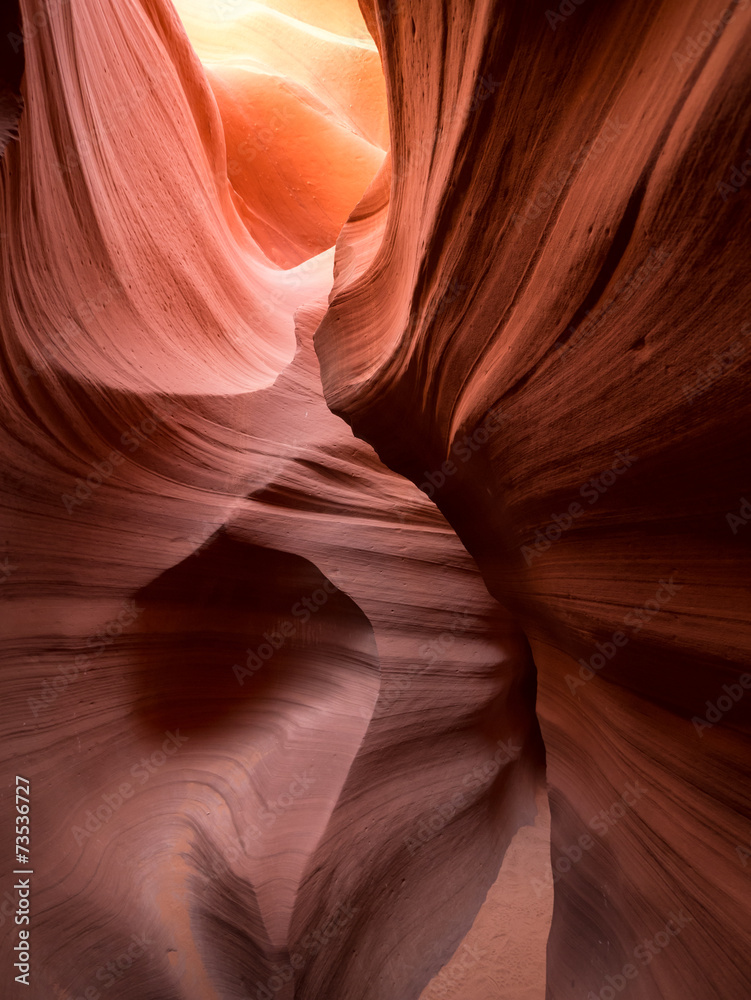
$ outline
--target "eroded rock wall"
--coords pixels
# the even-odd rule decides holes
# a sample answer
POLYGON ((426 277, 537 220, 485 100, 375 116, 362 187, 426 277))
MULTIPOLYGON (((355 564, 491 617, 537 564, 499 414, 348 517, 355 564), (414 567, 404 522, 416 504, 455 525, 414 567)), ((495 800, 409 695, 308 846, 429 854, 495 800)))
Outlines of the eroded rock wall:
MULTIPOLYGON (((31 949, 30 997, 262 998, 388 998, 418 995, 468 931, 517 828, 533 821, 542 760, 530 647, 514 620, 489 594, 473 561, 439 511, 412 483, 386 467, 325 404, 312 338, 324 315, 332 278, 333 250, 284 271, 257 244, 228 176, 220 106, 171 6, 158 1, 23 3, 25 40, 24 115, 2 162, 2 451, 4 663, 2 677, 4 771, 31 782, 31 949)), ((3 854, 1 934, 5 956, 18 943, 11 858, 3 854)), ((3 780, 3 844, 12 844, 13 782, 3 780)))
POLYGON ((744 997, 749 989, 747 902, 749 681, 748 379, 751 336, 747 274, 748 245, 749 5, 653 3, 559 5, 486 2, 369 9, 380 41, 393 117, 390 174, 341 234, 334 297, 316 338, 327 398, 390 466, 408 476, 436 502, 480 565, 491 592, 517 614, 531 642, 539 677, 538 708, 548 758, 556 900, 548 957, 549 995, 558 998, 606 995, 629 984, 639 997, 744 997))

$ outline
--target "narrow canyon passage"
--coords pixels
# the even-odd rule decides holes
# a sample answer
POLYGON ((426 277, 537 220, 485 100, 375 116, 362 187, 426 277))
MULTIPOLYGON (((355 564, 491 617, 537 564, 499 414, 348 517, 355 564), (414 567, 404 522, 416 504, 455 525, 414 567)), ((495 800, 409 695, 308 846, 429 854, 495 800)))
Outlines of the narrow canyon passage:
POLYGON ((582 3, 326 0, 21 0, 3 15, 4 68, 0 82, 0 325, 3 352, 0 604, 3 617, 0 929, 4 997, 174 1000, 616 1000, 746 1000, 751 993, 749 923, 749 501, 748 341, 749 3, 582 3))

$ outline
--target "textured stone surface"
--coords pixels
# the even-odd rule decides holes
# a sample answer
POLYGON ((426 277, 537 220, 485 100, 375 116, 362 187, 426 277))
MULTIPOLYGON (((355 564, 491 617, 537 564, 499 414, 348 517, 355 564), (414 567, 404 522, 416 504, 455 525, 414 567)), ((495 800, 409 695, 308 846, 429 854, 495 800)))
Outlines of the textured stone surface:
POLYGON ((517 614, 531 642, 539 677, 538 710, 547 751, 554 865, 588 833, 592 842, 558 879, 548 955, 548 992, 556 999, 608 994, 627 964, 636 966, 638 997, 744 997, 751 981, 747 924, 748 871, 738 847, 749 839, 747 773, 749 701, 740 681, 749 664, 749 538, 742 506, 748 490, 748 191, 742 170, 748 143, 748 4, 727 9, 713 36, 705 27, 719 15, 711 4, 586 4, 551 19, 542 4, 432 4, 397 11, 378 25, 394 112, 390 197, 374 198, 345 228, 337 248, 342 264, 329 311, 316 337, 328 400, 389 463, 431 494, 480 565, 492 593, 517 614), (682 911, 691 918, 658 954, 642 960, 634 952, 682 911), (636 784, 644 790, 627 806, 621 796, 636 784), (491 410, 502 429, 489 435, 485 421, 491 410), (438 45, 448 55, 440 66, 430 57, 438 45))
MULTIPOLYGON (((32 975, 28 997, 230 998, 542 1000, 593 996, 743 1000, 749 995, 749 676, 748 288, 749 4, 613 3, 372 3, 251 4, 153 0, 21 0, 24 61, 9 62, 0 112, 0 326, 3 342, 0 598, 4 617, 2 843, 12 845, 13 774, 31 779, 32 975), (548 809, 538 805, 546 759, 552 871, 541 858, 548 809), (555 893, 545 972, 541 947, 555 893)), ((0 925, 4 956, 14 948, 12 855, 2 853, 0 925)))
POLYGON ((551 918, 553 890, 550 868, 550 819, 546 792, 541 789, 537 797, 538 813, 534 826, 520 827, 506 854, 499 877, 491 889, 470 930, 452 958, 421 994, 419 1000, 443 1000, 469 996, 476 1000, 538 1000, 545 996, 545 946, 551 918))
MULTIPOLYGON (((91 991, 125 997, 415 997, 458 946, 492 883, 515 831, 534 818, 542 758, 528 645, 512 619, 488 594, 477 569, 439 512, 413 484, 389 470, 324 403, 312 341, 332 279, 333 250, 283 272, 257 247, 227 180, 219 112, 178 22, 165 6, 89 4, 60 7, 26 42, 25 115, 2 164, 5 199, 2 314, 6 356, 3 410, 6 665, 3 702, 7 770, 31 780, 33 881, 31 996, 75 998, 91 991), (102 122, 87 134, 80 121, 102 122)), ((11 844, 11 785, 4 785, 4 839, 11 844)), ((10 954, 18 929, 3 910, 4 954, 10 954)), ((6 865, 2 892, 15 890, 6 865)))

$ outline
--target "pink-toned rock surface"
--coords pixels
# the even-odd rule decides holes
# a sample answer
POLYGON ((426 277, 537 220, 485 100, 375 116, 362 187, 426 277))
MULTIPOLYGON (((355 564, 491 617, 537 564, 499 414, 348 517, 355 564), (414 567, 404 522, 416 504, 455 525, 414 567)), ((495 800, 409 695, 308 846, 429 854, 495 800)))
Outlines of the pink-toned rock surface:
MULTIPOLYGON (((539 745, 526 675, 527 645, 487 594, 471 561, 433 506, 409 483, 385 469, 325 406, 315 382, 309 333, 294 364, 269 391, 211 402, 172 400, 171 414, 110 479, 66 515, 60 498, 74 474, 48 464, 46 482, 56 489, 8 517, 14 571, 4 595, 15 617, 7 679, 7 734, 15 750, 10 769, 31 778, 34 878, 35 995, 80 996, 142 934, 150 944, 118 986, 119 995, 211 997, 279 995, 387 997, 420 989, 458 944, 495 876, 506 845, 520 822, 532 820, 539 745), (45 599, 23 569, 40 561, 32 541, 45 537, 45 599), (206 510, 224 496, 225 528, 211 539, 206 510), (226 493, 238 453, 245 457, 245 490, 226 493), (191 443, 213 441, 213 450, 188 461, 191 443), (296 984, 273 989, 287 974, 294 955, 296 984), (52 537, 42 532, 53 513, 63 524, 52 537), (169 500, 157 483, 172 481, 169 500), (334 938, 321 948, 317 931, 334 938)), ((134 398, 119 398, 117 428, 135 425, 134 398)), ((81 406, 94 404, 79 383, 68 390, 81 406)), ((25 483, 39 491, 32 468, 18 464, 25 483)), ((120 449, 114 434, 102 454, 120 449)))
MULTIPOLYGON (((128 996, 166 998, 416 996, 457 948, 497 875, 505 851, 521 824, 533 822, 542 761, 528 645, 511 617, 490 597, 473 562, 434 505, 412 483, 387 469, 325 404, 312 343, 332 280, 333 250, 284 272, 257 246, 227 179, 220 119, 200 66, 169 8, 131 3, 112 8, 91 3, 59 8, 26 40, 25 115, 4 159, 3 328, 6 358, 3 410, 6 665, 3 674, 5 773, 29 779, 31 787, 31 986, 11 984, 31 997, 128 996), (137 109, 137 117, 111 107, 114 94, 137 109), (54 163, 66 141, 76 145, 61 168, 54 163), (79 121, 100 122, 85 143, 79 121)), ((4 783, 2 837, 12 844, 13 778, 4 783)), ((20 932, 6 906, 0 931, 9 959, 20 932)), ((12 858, 4 854, 3 900, 15 894, 12 858)))
POLYGON ((3 630, 0 927, 8 997, 175 1000, 414 1000, 445 996, 474 1000, 747 999, 751 985, 748 903, 751 814, 748 795, 749 571, 748 290, 749 5, 660 4, 422 3, 253 3, 150 0, 20 0, 24 59, 7 62, 0 106, 0 270, 3 630), (17 775, 30 781, 30 986, 14 981, 21 907, 13 850, 17 775), (547 809, 538 802, 546 764, 552 855, 546 863, 547 809))

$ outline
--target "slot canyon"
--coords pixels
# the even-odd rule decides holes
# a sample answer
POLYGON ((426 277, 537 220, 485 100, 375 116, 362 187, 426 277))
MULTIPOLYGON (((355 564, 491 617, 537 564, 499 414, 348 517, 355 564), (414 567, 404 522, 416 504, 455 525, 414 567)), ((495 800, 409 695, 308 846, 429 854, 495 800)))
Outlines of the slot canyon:
POLYGON ((751 1000, 751 99, 751 0, 6 0, 0 18, 0 190, 2 754, 0 829, 0 998, 67 1000, 751 1000))

